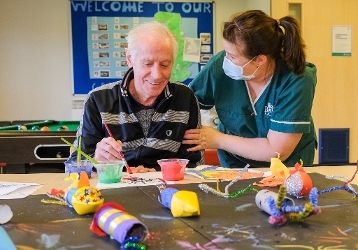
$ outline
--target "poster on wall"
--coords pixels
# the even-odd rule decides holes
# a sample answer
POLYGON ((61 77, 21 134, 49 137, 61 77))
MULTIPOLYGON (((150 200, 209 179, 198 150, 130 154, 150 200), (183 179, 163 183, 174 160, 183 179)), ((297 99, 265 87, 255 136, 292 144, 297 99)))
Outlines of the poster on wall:
POLYGON ((350 26, 333 26, 332 29, 332 56, 336 56, 349 57, 352 55, 352 27, 350 26))
POLYGON ((94 88, 110 82, 121 80, 124 74, 128 69, 125 56, 125 50, 127 46, 126 37, 130 29, 141 23, 155 20, 167 25, 176 37, 180 48, 173 69, 171 80, 188 84, 213 55, 213 2, 165 2, 111 1, 87 1, 71 0, 71 22, 73 69, 74 95, 85 95, 94 88))

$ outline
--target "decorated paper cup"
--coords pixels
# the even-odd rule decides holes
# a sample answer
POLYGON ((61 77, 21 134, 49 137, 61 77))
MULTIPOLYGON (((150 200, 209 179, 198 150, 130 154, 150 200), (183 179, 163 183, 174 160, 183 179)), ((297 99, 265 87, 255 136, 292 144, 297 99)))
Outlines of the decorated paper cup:
MULTIPOLYGON (((267 189, 262 189, 256 194, 255 198, 255 202, 258 207, 259 208, 269 214, 272 215, 271 210, 269 199, 269 197, 273 197, 272 198, 275 202, 276 203, 278 199, 278 193, 276 193, 267 189)), ((295 205, 294 200, 288 197, 285 197, 284 199, 284 203, 292 207, 296 206, 295 205)))
POLYGON ((117 183, 121 181, 122 177, 122 172, 124 165, 125 167, 125 162, 123 161, 120 161, 116 162, 105 162, 97 164, 94 164, 94 167, 97 169, 98 179, 100 183, 110 184, 111 183, 117 183))
POLYGON ((90 178, 91 178, 92 171, 93 165, 94 167, 93 163, 87 160, 81 160, 80 162, 74 161, 67 161, 63 164, 65 164, 65 172, 70 174, 73 173, 80 173, 81 171, 85 171, 87 174, 89 179, 90 178))
POLYGON ((183 180, 184 178, 185 170, 187 163, 188 165, 189 160, 185 159, 178 159, 172 158, 174 159, 162 159, 157 161, 161 168, 163 179, 169 181, 174 181, 183 180))

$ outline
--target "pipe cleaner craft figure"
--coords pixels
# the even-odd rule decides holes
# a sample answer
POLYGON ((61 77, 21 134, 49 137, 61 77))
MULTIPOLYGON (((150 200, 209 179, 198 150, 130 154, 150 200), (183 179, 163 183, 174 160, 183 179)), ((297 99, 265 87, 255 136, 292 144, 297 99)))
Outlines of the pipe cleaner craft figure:
POLYGON ((352 177, 349 179, 345 177, 339 175, 327 176, 325 177, 328 179, 341 179, 345 181, 345 183, 341 186, 336 186, 319 191, 319 193, 320 195, 326 193, 338 190, 344 190, 352 194, 353 194, 355 199, 358 198, 358 194, 354 188, 351 184, 351 183, 355 178, 356 175, 358 171, 358 162, 357 160, 357 164, 355 172, 354 172, 352 177))
POLYGON ((309 197, 310 201, 303 206, 295 206, 294 201, 290 198, 286 197, 286 187, 282 185, 279 190, 278 194, 273 192, 266 189, 261 190, 256 194, 255 201, 257 206, 261 209, 267 213, 271 215, 268 220, 270 224, 282 225, 289 221, 302 221, 311 215, 319 213, 321 211, 318 207, 318 191, 316 188, 312 188, 309 197))
POLYGON ((200 215, 200 209, 197 195, 195 192, 182 190, 180 191, 174 188, 168 187, 164 183, 156 185, 159 189, 160 193, 158 197, 159 202, 165 207, 171 210, 173 217, 187 217, 196 216, 200 215))
POLYGON ((208 185, 206 184, 199 184, 199 188, 205 192, 207 193, 210 192, 217 195, 221 197, 228 198, 234 198, 245 193, 246 192, 251 190, 257 192, 258 192, 258 190, 254 188, 253 188, 251 184, 247 187, 241 190, 231 193, 229 193, 229 188, 236 182, 240 179, 242 178, 243 173, 247 172, 248 170, 249 165, 246 165, 240 172, 235 179, 230 182, 225 188, 225 192, 221 192, 219 186, 219 179, 217 179, 216 188, 216 190, 208 185))
POLYGON ((141 250, 145 250, 146 246, 140 243, 144 242, 148 234, 148 230, 146 226, 140 221, 135 217, 127 213, 125 209, 117 203, 111 202, 107 202, 102 205, 96 212, 92 221, 90 228, 91 231, 100 236, 104 236, 109 235, 113 239, 117 240, 121 245, 121 250, 134 250, 136 249, 141 250))
POLYGON ((103 205, 104 201, 99 190, 96 188, 90 186, 89 178, 86 172, 82 171, 79 173, 73 173, 68 177, 65 178, 65 180, 72 180, 73 182, 66 191, 53 189, 47 195, 56 200, 46 200, 42 199, 41 202, 46 203, 51 203, 55 204, 66 205, 70 207, 73 207, 76 212, 80 215, 95 213, 99 207, 103 205))

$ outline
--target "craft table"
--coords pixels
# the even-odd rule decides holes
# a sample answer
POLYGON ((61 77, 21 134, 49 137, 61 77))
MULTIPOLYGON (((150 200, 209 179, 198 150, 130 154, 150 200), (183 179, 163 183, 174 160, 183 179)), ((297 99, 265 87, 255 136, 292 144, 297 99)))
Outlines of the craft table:
MULTIPOLYGON (((100 190, 106 202, 111 201, 119 203, 126 209, 128 213, 136 217, 148 227, 149 234, 145 243, 148 249, 211 249, 337 249, 356 249, 358 244, 358 217, 357 200, 352 199, 353 195, 345 191, 336 191, 320 195, 318 199, 318 204, 323 211, 319 214, 310 216, 302 222, 289 222, 282 226, 268 224, 269 215, 257 208, 255 204, 255 191, 249 191, 233 199, 229 198, 223 198, 211 193, 205 193, 198 188, 198 183, 187 183, 203 181, 186 175, 186 179, 171 186, 181 190, 187 190, 196 192, 198 196, 201 212, 199 217, 175 218, 171 215, 170 210, 162 206, 157 199, 159 192, 156 186, 142 186, 100 190)), ((13 241, 19 249, 120 249, 119 244, 107 236, 100 237, 92 233, 89 229, 93 215, 84 215, 80 216, 71 208, 59 205, 41 203, 41 199, 49 199, 44 193, 55 187, 59 189, 68 187, 68 183, 62 181, 66 174, 33 174, 21 175, 10 174, 0 176, 0 181, 33 182, 46 184, 34 194, 23 199, 13 200, 0 200, 0 204, 6 204, 10 206, 14 214, 13 218, 3 226, 13 241)), ((335 186, 342 186, 343 182, 326 178, 326 175, 340 175, 350 179, 356 170, 356 166, 345 166, 333 167, 324 167, 304 168, 310 174, 315 187, 321 190, 335 186)), ((258 179, 240 180, 230 187, 231 192, 243 189, 258 179)), ((301 199, 295 199, 296 205, 303 204, 308 201, 308 197, 301 199)), ((229 182, 220 182, 220 188, 222 191, 229 182)), ((94 186, 97 182, 96 175, 90 180, 94 186)), ((207 182, 210 186, 215 187, 217 183, 207 182)), ((277 193, 278 188, 269 188, 277 193)), ((356 178, 353 183, 357 184, 356 178)))

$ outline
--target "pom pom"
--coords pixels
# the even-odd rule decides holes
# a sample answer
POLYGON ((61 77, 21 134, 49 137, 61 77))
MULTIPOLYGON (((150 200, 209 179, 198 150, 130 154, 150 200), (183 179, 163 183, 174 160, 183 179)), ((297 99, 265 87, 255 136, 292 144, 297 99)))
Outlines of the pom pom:
POLYGON ((286 219, 285 215, 281 214, 283 215, 278 216, 280 217, 270 216, 268 221, 269 221, 270 224, 282 225, 286 223, 287 221, 287 217, 286 219))

